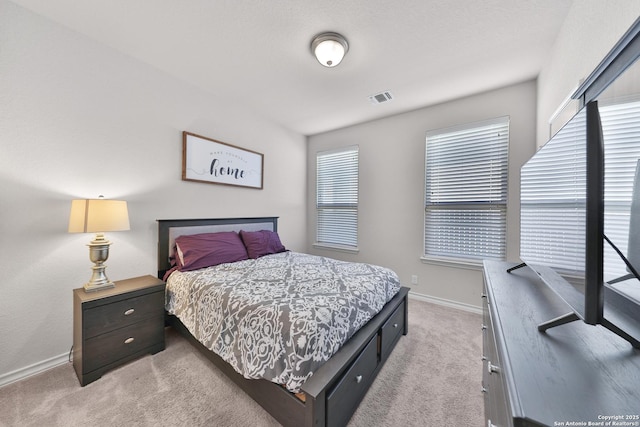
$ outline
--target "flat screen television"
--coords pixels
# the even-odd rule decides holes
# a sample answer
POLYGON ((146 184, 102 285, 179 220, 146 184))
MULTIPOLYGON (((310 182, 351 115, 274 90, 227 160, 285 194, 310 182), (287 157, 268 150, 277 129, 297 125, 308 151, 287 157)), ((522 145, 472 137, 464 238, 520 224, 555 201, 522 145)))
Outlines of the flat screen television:
MULTIPOLYGON (((567 314, 540 324, 538 329, 543 332, 550 328, 580 319, 589 325, 601 325, 627 340, 636 348, 640 348, 640 303, 605 283, 603 272, 604 264, 604 245, 610 243, 626 264, 629 275, 624 278, 639 281, 636 268, 627 258, 605 235, 605 213, 604 200, 605 178, 605 144, 600 114, 597 101, 591 101, 586 105, 553 136, 521 169, 521 258, 524 263, 509 270, 526 265, 534 270, 539 276, 571 308, 567 314)), ((631 222, 636 225, 640 219, 640 210, 631 210, 631 222)), ((640 256, 639 245, 634 257, 640 256)), ((628 246, 627 251, 635 251, 634 247, 628 246)), ((640 186, 638 177, 633 185, 640 186)), ((640 194, 640 189, 636 188, 634 194, 640 194)), ((630 246, 634 237, 630 235, 630 246)))

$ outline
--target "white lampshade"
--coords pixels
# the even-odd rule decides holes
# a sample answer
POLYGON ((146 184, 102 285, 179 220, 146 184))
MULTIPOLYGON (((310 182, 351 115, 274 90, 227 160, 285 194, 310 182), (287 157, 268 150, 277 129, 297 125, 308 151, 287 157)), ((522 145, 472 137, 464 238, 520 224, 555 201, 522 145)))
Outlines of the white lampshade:
POLYGON ((127 201, 100 199, 83 199, 72 201, 68 231, 72 233, 84 232, 85 233, 129 230, 130 228, 127 205, 127 201))
POLYGON ((311 49, 317 59, 323 66, 330 67, 335 67, 341 62, 348 50, 348 44, 345 38, 339 34, 335 33, 324 33, 317 36, 312 40, 311 49))

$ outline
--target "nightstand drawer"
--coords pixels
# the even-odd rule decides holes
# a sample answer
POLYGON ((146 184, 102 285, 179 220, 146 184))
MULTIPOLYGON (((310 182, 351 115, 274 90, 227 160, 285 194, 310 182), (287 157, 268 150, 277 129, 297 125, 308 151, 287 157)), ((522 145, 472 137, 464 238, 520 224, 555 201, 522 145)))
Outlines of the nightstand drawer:
POLYGON ((83 322, 84 338, 88 339, 98 335, 113 330, 135 323, 149 317, 153 317, 162 316, 164 311, 164 292, 156 292, 129 299, 99 306, 85 310, 83 314, 84 318, 83 322))
POLYGON ((138 323, 103 334, 90 339, 86 340, 84 346, 84 361, 83 372, 87 373, 104 366, 124 358, 164 340, 164 330, 163 319, 156 316, 142 321, 138 323))

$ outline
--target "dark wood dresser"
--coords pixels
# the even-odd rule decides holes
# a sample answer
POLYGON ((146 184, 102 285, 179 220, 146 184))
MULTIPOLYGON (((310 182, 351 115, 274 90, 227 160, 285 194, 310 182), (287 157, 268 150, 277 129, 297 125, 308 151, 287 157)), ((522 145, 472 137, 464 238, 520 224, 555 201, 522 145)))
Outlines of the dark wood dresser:
POLYGON ((503 262, 484 261, 483 327, 483 384, 486 426, 640 426, 640 351, 636 350, 626 341, 600 326, 593 326, 577 321, 550 329, 544 333, 537 331, 538 324, 570 312, 569 307, 527 266, 509 273, 505 271, 515 264, 503 262))
POLYGON ((73 364, 80 383, 83 387, 101 377, 105 372, 142 355, 149 353, 153 354, 165 349, 164 326, 164 297, 165 283, 150 275, 115 282, 115 288, 91 293, 85 292, 83 288, 73 290, 74 307, 73 346, 73 364))

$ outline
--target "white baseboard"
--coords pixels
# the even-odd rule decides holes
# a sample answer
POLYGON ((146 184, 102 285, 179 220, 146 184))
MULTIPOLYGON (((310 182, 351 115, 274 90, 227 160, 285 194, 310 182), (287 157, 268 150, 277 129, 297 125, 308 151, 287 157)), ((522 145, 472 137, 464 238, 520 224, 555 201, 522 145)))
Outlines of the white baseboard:
POLYGON ((4 374, 0 375, 0 387, 16 382, 58 366, 68 362, 69 353, 65 353, 17 370, 4 374))
POLYGON ((455 301, 432 296, 416 293, 410 291, 408 295, 410 298, 440 305, 461 310, 477 314, 482 314, 482 308, 479 306, 475 306, 468 304, 462 303, 455 301))

